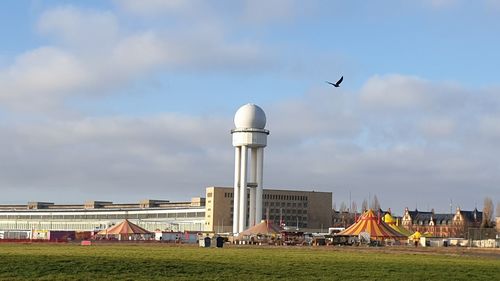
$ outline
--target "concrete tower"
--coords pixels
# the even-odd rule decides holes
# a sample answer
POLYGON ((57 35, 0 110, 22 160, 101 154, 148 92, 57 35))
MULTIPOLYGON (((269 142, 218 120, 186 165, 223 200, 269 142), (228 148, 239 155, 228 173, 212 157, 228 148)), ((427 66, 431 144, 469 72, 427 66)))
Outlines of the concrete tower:
POLYGON ((267 143, 267 136, 270 132, 264 129, 266 124, 266 117, 264 111, 258 106, 254 104, 246 104, 238 109, 234 117, 235 129, 231 130, 232 138, 232 142, 235 149, 235 161, 233 221, 233 233, 239 233, 261 221, 262 217, 263 169, 263 150, 267 143), (248 193, 250 194, 249 201, 247 201, 248 193), (247 209, 248 211, 248 224, 247 221, 247 209), (250 161, 250 166, 247 165, 250 161))

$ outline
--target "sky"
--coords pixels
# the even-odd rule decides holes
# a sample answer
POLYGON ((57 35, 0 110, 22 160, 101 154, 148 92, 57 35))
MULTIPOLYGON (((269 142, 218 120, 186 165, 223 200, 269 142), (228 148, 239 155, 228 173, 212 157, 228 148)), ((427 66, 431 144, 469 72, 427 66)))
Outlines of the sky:
POLYGON ((62 204, 98 200, 118 202, 137 202, 143 199, 188 200, 192 197, 204 196, 206 186, 233 186, 234 156, 230 132, 236 110, 245 103, 255 103, 265 110, 270 132, 264 158, 264 188, 325 191, 333 193, 335 207, 353 200, 358 205, 376 195, 382 206, 402 215, 404 208, 448 212, 458 206, 466 210, 481 209, 486 196, 500 203, 500 50, 500 0, 477 0, 473 5, 464 0, 377 1, 261 0, 222 1, 183 0, 49 1, 11 1, 0 3, 0 204, 24 204, 29 201, 46 201, 62 204), (333 88, 324 81, 337 81, 342 75, 344 79, 340 88, 333 88))

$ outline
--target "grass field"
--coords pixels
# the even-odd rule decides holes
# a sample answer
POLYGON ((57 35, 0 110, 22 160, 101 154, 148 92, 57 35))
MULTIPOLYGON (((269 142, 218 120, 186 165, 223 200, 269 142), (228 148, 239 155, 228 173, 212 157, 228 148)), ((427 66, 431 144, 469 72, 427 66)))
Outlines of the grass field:
POLYGON ((424 250, 377 248, 302 248, 248 247, 202 248, 190 246, 170 246, 159 244, 143 245, 139 244, 113 245, 106 244, 89 246, 82 246, 69 244, 55 245, 23 244, 0 244, 0 280, 186 280, 500 280, 500 255, 498 251, 485 254, 469 254, 466 250, 440 253, 424 250))

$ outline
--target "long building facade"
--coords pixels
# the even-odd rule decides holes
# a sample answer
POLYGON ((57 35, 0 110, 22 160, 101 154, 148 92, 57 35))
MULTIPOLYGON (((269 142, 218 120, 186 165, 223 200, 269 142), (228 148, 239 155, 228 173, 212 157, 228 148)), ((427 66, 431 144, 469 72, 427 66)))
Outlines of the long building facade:
MULTIPOLYGON (((232 229, 233 207, 233 188, 217 187, 207 187, 205 193, 206 197, 194 197, 191 201, 177 202, 171 202, 167 200, 143 200, 138 203, 121 204, 105 201, 90 201, 83 204, 55 204, 51 202, 31 202, 19 205, 0 205, 0 231, 29 230, 55 230, 98 231, 107 228, 126 219, 150 231, 174 231, 225 232, 230 233, 232 229)), ((332 192, 315 192, 283 190, 264 190, 263 198, 263 215, 278 224, 296 227, 303 229, 315 229, 328 228, 331 220, 332 192)))
POLYGON ((98 231, 109 227, 125 219, 129 220, 150 231, 161 230, 184 231, 199 231, 204 229, 205 207, 205 198, 196 197, 187 202, 171 202, 164 200, 144 200, 136 204, 116 204, 105 201, 91 201, 81 205, 59 205, 48 202, 31 202, 25 205, 0 205, 0 230, 64 230, 87 231, 98 231))

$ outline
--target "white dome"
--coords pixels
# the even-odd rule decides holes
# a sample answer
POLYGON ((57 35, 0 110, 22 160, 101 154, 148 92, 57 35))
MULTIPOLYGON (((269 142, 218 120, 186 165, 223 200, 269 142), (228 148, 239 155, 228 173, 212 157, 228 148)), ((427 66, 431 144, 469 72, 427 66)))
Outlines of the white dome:
POLYGON ((235 115, 234 119, 234 123, 237 128, 247 128, 264 129, 266 124, 266 116, 263 110, 258 106, 254 104, 248 104, 244 105, 238 109, 235 115))

